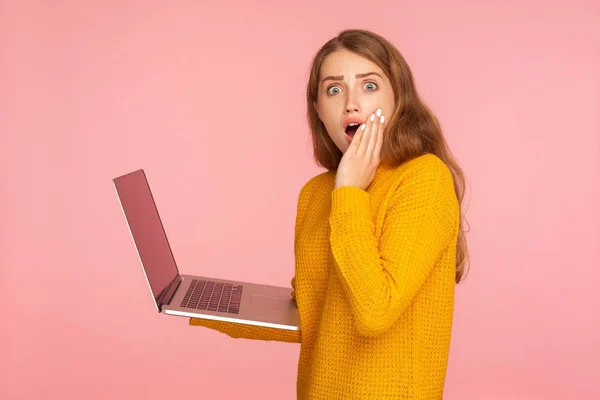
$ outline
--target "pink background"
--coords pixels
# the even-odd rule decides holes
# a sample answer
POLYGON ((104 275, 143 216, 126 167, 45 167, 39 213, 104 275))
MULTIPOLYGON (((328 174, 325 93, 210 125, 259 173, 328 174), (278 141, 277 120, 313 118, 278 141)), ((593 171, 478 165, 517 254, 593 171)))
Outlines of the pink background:
POLYGON ((375 30, 397 45, 413 69, 421 94, 441 119, 449 141, 469 180, 468 214, 473 271, 459 287, 445 399, 600 399, 599 224, 599 1, 454 2, 432 1, 399 2, 305 1, 299 6, 277 1, 157 2, 14 1, 0 1, 0 297, 2 305, 0 348, 0 399, 240 398, 289 399, 294 397, 299 345, 234 340, 213 331, 186 325, 188 320, 156 314, 110 179, 140 167, 146 170, 179 266, 183 271, 287 286, 293 273, 293 227, 297 194, 303 182, 321 171, 312 162, 305 116, 304 89, 311 57, 324 42, 348 26, 375 30))

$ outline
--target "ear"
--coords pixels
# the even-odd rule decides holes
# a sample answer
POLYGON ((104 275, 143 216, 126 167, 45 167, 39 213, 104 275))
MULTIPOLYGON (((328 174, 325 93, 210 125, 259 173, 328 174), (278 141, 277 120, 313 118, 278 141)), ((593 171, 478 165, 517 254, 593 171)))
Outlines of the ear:
POLYGON ((317 103, 317 102, 316 99, 313 103, 313 106, 319 117, 320 119, 318 106, 317 103))

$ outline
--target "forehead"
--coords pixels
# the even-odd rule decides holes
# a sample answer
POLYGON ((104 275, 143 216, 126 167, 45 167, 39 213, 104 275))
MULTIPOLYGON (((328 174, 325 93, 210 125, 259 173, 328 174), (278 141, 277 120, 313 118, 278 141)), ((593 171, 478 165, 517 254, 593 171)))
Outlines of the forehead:
POLYGON ((365 58, 346 49, 342 49, 329 54, 322 63, 320 71, 320 78, 331 75, 344 75, 345 79, 350 78, 354 78, 354 74, 370 72, 377 72, 383 76, 384 74, 377 64, 365 58))

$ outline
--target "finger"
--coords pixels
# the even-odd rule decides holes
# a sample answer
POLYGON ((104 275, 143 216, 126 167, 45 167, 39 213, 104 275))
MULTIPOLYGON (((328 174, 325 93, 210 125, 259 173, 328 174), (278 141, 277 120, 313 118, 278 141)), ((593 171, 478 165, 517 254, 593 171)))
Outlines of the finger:
POLYGON ((383 115, 382 115, 380 120, 379 131, 377 135, 377 140, 375 145, 374 154, 375 159, 379 160, 382 147, 383 140, 385 129, 384 120, 385 120, 383 115))
POLYGON ((366 129, 368 129, 366 123, 363 123, 359 128, 355 134, 353 139, 350 145, 349 150, 353 152, 351 153, 356 155, 360 151, 361 145, 361 143, 365 141, 366 139, 365 132, 366 134, 366 129))
POLYGON ((373 122, 372 131, 370 136, 368 145, 366 151, 366 155, 368 159, 372 158, 374 153, 375 147, 376 142, 379 135, 380 125, 381 109, 377 109, 375 116, 375 121, 373 122))
POLYGON ((369 118, 366 123, 366 127, 364 131, 363 139, 361 141, 361 146, 358 148, 357 153, 358 156, 363 157, 367 154, 367 149, 369 144, 369 140, 375 131, 373 130, 373 126, 375 118, 375 114, 371 114, 369 118))

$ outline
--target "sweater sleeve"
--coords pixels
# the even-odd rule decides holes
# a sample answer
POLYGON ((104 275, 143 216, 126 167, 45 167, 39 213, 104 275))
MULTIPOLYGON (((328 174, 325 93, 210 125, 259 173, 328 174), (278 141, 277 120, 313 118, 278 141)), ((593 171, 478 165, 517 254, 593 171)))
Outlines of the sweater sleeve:
POLYGON ((429 163, 418 166, 396 190, 390 201, 379 241, 375 235, 369 194, 359 188, 350 186, 338 188, 332 191, 332 208, 330 216, 330 242, 337 273, 349 301, 358 332, 365 336, 374 336, 382 334, 393 325, 407 308, 430 274, 436 262, 453 241, 457 233, 459 210, 450 173, 444 165, 429 163))

